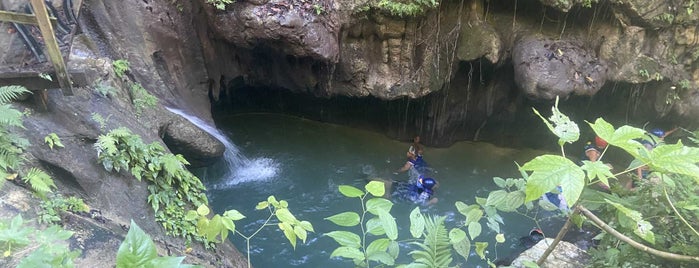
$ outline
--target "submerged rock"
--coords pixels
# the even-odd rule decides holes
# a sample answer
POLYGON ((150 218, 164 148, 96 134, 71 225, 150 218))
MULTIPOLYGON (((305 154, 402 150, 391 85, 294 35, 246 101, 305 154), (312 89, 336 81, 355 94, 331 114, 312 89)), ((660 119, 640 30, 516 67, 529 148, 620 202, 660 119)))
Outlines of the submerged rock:
MULTIPOLYGON (((543 268, 549 267, 550 268, 570 268, 585 267, 589 261, 589 255, 584 251, 573 244, 561 240, 558 245, 541 266, 543 268)), ((533 247, 520 254, 511 264, 512 267, 526 267, 523 263, 525 261, 529 261, 536 262, 543 254, 554 239, 550 238, 543 239, 545 240, 540 241, 533 247)))

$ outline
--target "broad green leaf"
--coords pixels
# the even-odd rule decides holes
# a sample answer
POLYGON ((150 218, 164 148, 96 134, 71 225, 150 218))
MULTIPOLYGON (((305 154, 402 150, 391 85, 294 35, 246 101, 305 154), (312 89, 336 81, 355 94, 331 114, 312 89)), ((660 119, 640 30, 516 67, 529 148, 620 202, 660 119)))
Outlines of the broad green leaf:
POLYGON ((471 210, 481 208, 477 205, 468 205, 460 201, 454 202, 458 212, 462 214, 463 216, 467 216, 468 214, 471 210))
POLYGON ((468 229, 469 235, 470 236, 472 240, 479 236, 482 230, 482 227, 480 223, 478 222, 472 222, 468 225, 468 229))
POLYGON ((238 211, 236 210, 229 210, 225 212, 224 212, 223 216, 231 220, 236 221, 245 218, 245 216, 238 211))
POLYGON ((284 234, 287 239, 291 244, 293 249, 295 249, 296 243, 296 239, 297 237, 294 231, 294 228, 289 224, 285 222, 280 222, 282 223, 278 223, 278 225, 279 229, 283 231, 284 234))
POLYGON ((636 158, 640 158, 640 151, 646 150, 643 145, 634 140, 645 137, 645 130, 629 126, 623 126, 616 130, 612 125, 601 118, 599 118, 593 123, 588 123, 598 136, 608 142, 609 144, 620 148, 627 152, 636 158))
POLYGON ((651 161, 649 165, 652 170, 669 173, 674 173, 686 175, 693 177, 699 183, 699 166, 696 165, 699 163, 699 148, 688 147, 684 146, 680 140, 677 144, 671 145, 660 145, 651 151, 650 154, 651 161))
POLYGON ((584 221, 583 215, 582 217, 579 213, 574 213, 569 217, 571 217, 571 221, 580 229, 582 228, 582 225, 584 221))
POLYGON ((365 187, 366 191, 370 193, 376 197, 380 197, 384 195, 385 193, 385 189, 384 182, 374 180, 374 181, 369 182, 365 187))
POLYGON ((325 220, 329 220, 334 223, 338 225, 347 227, 356 226, 360 221, 360 216, 355 212, 344 212, 325 218, 325 220))
POLYGON ((307 221, 301 221, 299 222, 299 226, 300 226, 307 231, 314 232, 314 229, 311 223, 307 221))
POLYGON ((634 233, 648 242, 652 244, 655 244, 655 239, 654 234, 651 230, 653 229, 653 227, 648 221, 642 220, 637 222, 637 227, 634 231, 634 233))
POLYGON ((455 229, 450 230, 449 234, 450 242, 453 248, 458 254, 464 258, 464 261, 467 261, 470 254, 471 244, 469 240, 466 236, 466 233, 462 230, 457 228, 453 228, 455 229))
POLYGON ((267 202, 271 205, 275 207, 279 206, 279 201, 277 201, 276 197, 272 195, 273 196, 268 196, 267 202))
POLYGON ((281 222, 285 222, 290 224, 294 224, 299 221, 291 214, 291 213, 288 209, 284 208, 280 209, 276 209, 275 214, 277 217, 281 222))
POLYGON ((366 210, 371 213, 375 215, 379 215, 380 212, 390 212, 391 208, 392 208, 393 204, 392 202, 386 199, 382 198, 378 197, 380 198, 375 198, 369 199, 366 203, 366 210))
POLYGON ((332 238, 339 244, 344 247, 359 248, 361 247, 361 238, 356 234, 350 232, 344 231, 331 231, 333 232, 326 233, 325 236, 328 236, 332 238))
POLYGON ((266 201, 262 201, 258 203, 255 208, 257 210, 261 210, 266 208, 269 207, 269 203, 266 201))
POLYGON ((197 213, 202 216, 206 216, 210 213, 210 209, 204 203, 197 208, 197 213))
POLYGON ((386 252, 391 241, 392 240, 390 240, 386 238, 380 238, 375 240, 370 243, 366 250, 367 254, 367 255, 371 255, 372 253, 381 252, 386 252))
MULTIPOLYGON (((497 208, 498 209, 505 212, 512 212, 514 211, 524 204, 525 199, 526 195, 525 195, 524 191, 518 190, 519 191, 508 192, 504 202, 500 204, 497 208)), ((500 220, 502 224, 502 221, 500 217, 499 217, 500 220)))
POLYGON ((491 217, 486 218, 488 219, 487 226, 492 230, 497 233, 501 232, 500 231, 500 226, 496 219, 491 217))
POLYGON ((477 222, 482 218, 483 214, 483 210, 479 209, 471 209, 466 216, 467 218, 465 222, 465 226, 467 226, 472 222, 477 222))
POLYGON ((339 247, 332 252, 330 257, 340 257, 358 260, 363 262, 364 258, 364 255, 360 250, 356 248, 346 247, 339 247))
POLYGON ((499 243, 503 243, 505 242, 505 238, 504 234, 500 233, 498 233, 495 238, 496 238, 496 242, 499 243))
POLYGON ((400 246, 398 242, 396 241, 391 240, 388 247, 388 252, 390 256, 392 256, 395 260, 398 256, 400 251, 400 246))
POLYGON ((300 239, 301 239, 304 244, 307 237, 307 231, 300 226, 298 225, 297 225, 293 227, 294 234, 300 239))
POLYGON ((583 165, 580 167, 587 172, 588 181, 592 181, 596 178, 603 182, 605 185, 609 186, 608 179, 615 176, 610 172, 611 168, 607 165, 600 161, 590 162, 592 161, 583 160, 583 165))
POLYGON ((573 143, 579 139, 580 131, 578 126, 568 118, 565 114, 561 113, 558 107, 558 98, 557 96, 555 104, 552 108, 552 114, 548 121, 535 109, 533 109, 535 114, 539 116, 547 126, 550 130, 554 134, 559 137, 559 145, 562 145, 564 143, 573 143))
POLYGON ((364 195, 364 192, 361 190, 355 187, 347 185, 340 185, 339 188, 340 193, 347 197, 351 197, 349 198, 356 197, 360 197, 364 195))
POLYGON ((531 201, 540 198, 543 194, 552 190, 559 184, 564 188, 563 195, 566 199, 569 205, 573 205, 577 200, 584 186, 584 181, 585 175, 581 168, 570 160, 561 156, 551 155, 542 155, 526 163, 522 168, 523 170, 532 171, 527 182, 526 189, 526 195, 525 202, 531 201))
POLYGON ((499 177, 495 177, 493 178, 494 182, 498 187, 503 188, 507 187, 507 184, 505 180, 499 177))
POLYGON ((382 224, 381 220, 377 217, 375 217, 370 219, 365 223, 367 232, 373 235, 380 236, 378 235, 383 235, 386 233, 382 225, 382 224))
POLYGON ((485 258, 485 249, 487 248, 488 244, 488 242, 476 242, 475 244, 476 248, 476 252, 479 257, 484 260, 485 258))
POLYGON ((414 238, 418 238, 422 236, 424 229, 425 225, 425 221, 424 217, 420 211, 419 207, 415 207, 411 212, 409 217, 411 225, 410 226, 410 230, 411 234, 414 238))
POLYGON ((378 216, 381 221, 381 225, 385 231, 388 238, 392 240, 396 240, 398 235, 397 225, 395 221, 395 218, 388 212, 382 212, 384 211, 380 212, 378 216))
POLYGON ((370 254, 368 253, 367 255, 369 260, 373 261, 377 261, 384 264, 391 266, 395 265, 395 261, 394 259, 389 253, 385 252, 374 252, 370 254))
POLYGON ((121 245, 117 253, 116 267, 121 268, 145 266, 151 259, 158 257, 155 245, 147 234, 132 220, 130 229, 121 245))
POLYGON ((194 210, 189 210, 185 216, 185 220, 190 221, 197 219, 199 216, 199 214, 194 210))
POLYGON ((502 203, 506 201, 506 198, 508 194, 508 192, 504 190, 497 190, 489 193, 488 198, 487 196, 486 206, 490 206, 497 207, 502 203))

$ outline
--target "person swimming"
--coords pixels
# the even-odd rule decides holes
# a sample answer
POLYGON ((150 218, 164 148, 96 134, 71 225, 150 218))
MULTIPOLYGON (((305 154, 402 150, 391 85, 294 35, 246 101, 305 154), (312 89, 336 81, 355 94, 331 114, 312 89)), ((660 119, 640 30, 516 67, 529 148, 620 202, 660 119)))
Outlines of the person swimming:
POLYGON ((434 191, 438 188, 438 183, 435 179, 428 177, 420 176, 415 183, 393 181, 393 186, 392 197, 398 200, 415 203, 421 205, 431 205, 439 201, 434 195, 434 191))
POLYGON ((394 174, 401 173, 409 170, 413 167, 417 172, 419 174, 424 174, 427 170, 427 164, 423 159, 421 155, 416 154, 414 150, 413 151, 409 150, 406 154, 407 160, 405 164, 399 169, 394 172, 394 174))

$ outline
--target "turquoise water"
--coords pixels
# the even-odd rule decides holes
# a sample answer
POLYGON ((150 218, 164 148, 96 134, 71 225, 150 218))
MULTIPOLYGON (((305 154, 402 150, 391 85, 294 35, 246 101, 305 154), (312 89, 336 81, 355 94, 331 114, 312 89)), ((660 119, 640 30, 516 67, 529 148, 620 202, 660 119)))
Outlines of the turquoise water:
MULTIPOLYGON (((351 185, 362 189, 368 178, 378 177, 396 180, 408 180, 407 173, 394 175, 393 171, 405 164, 405 155, 410 143, 391 140, 380 134, 336 125, 320 123, 289 116, 273 114, 241 114, 218 119, 217 124, 230 138, 246 159, 246 166, 233 173, 222 170, 223 164, 216 165, 200 175, 209 189, 208 194, 213 207, 219 213, 234 208, 248 217, 236 223, 239 230, 247 235, 253 233, 268 216, 267 211, 254 211, 255 205, 270 195, 288 201, 290 210, 298 219, 311 221, 315 229, 304 244, 299 240, 295 251, 276 226, 266 227, 251 240, 251 260, 254 267, 353 267, 352 261, 329 258, 330 254, 338 245, 331 238, 321 235, 334 230, 359 230, 335 225, 323 218, 348 210, 361 211, 359 199, 349 199, 338 193, 337 188, 341 184, 351 185)), ((476 196, 486 197, 488 192, 497 188, 492 182, 492 176, 509 177, 519 176, 514 162, 523 163, 542 153, 534 150, 519 150, 497 147, 488 143, 460 142, 448 148, 425 148, 424 158, 435 171, 432 176, 439 181, 440 186, 435 195, 441 201, 430 207, 423 208, 422 212, 447 217, 447 228, 459 226, 465 218, 456 212, 454 202, 459 201, 474 205, 476 196)), ((519 237, 526 235, 535 223, 525 217, 514 214, 502 214, 506 222, 502 228, 507 241, 495 248, 495 234, 485 227, 478 241, 488 241, 491 258, 508 256, 518 249, 516 245, 519 237)), ((392 210, 400 229, 399 240, 410 238, 408 213, 415 205, 399 202, 392 210)), ((462 267, 487 266, 474 252, 465 265, 463 259, 456 255, 454 264, 461 263, 462 267)), ((245 240, 236 235, 230 239, 245 254, 245 240)), ((409 263, 411 259, 407 254, 411 249, 402 245, 400 263, 409 263)), ((554 232, 557 220, 544 226, 544 231, 554 232)))

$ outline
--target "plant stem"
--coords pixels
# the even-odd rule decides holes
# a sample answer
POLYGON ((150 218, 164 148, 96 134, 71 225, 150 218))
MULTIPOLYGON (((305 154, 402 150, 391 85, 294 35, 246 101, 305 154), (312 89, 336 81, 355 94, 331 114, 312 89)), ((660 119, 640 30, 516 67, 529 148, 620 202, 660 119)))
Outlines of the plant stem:
POLYGON ((247 248, 246 253, 247 251, 247 260, 248 268, 253 267, 251 266, 250 253, 250 241, 252 237, 253 237, 263 229, 272 218, 274 215, 275 210, 270 207, 269 209, 270 213, 269 217, 268 217, 262 225, 252 234, 248 236, 244 235, 244 234, 237 230, 235 230, 235 232, 246 240, 246 244, 247 248))
POLYGON ((562 239, 569 229, 572 222, 571 219, 574 215, 579 213, 579 212, 576 205, 573 211, 568 217, 564 225, 558 233, 551 245, 549 245, 549 246, 543 254, 537 261, 537 265, 541 266, 546 259, 555 248, 562 239))
POLYGON ((366 233, 364 229, 364 219, 367 211, 365 206, 364 199, 370 193, 367 193, 359 199, 362 206, 362 211, 363 211, 362 215, 360 219, 360 226, 362 234, 362 250, 364 254, 364 256, 366 267, 370 267, 369 264, 368 256, 366 253, 366 233))
POLYGON ((690 256, 677 254, 658 250, 644 245, 640 243, 635 241, 627 236, 619 232, 605 223, 590 211, 585 208, 581 205, 577 205, 577 209, 584 215, 589 219, 595 223, 599 228, 610 234, 620 240, 627 243, 633 247, 641 251, 663 258, 671 260, 680 261, 688 261, 699 262, 699 257, 695 256, 690 256))
POLYGON ((699 232, 692 227, 686 220, 678 211, 675 207, 670 199, 665 187, 663 187, 664 194, 669 204, 675 213, 681 220, 684 224, 688 226, 697 236, 699 236, 699 232))

